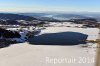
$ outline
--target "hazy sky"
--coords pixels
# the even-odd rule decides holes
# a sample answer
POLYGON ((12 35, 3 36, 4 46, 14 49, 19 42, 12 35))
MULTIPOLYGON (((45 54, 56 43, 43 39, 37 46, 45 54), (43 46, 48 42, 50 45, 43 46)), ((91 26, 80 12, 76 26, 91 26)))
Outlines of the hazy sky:
POLYGON ((84 13, 84 11, 88 12, 86 11, 91 12, 100 12, 100 0, 0 0, 0 12, 32 12, 47 11, 64 11, 65 12, 74 11, 78 12, 83 11, 84 13))

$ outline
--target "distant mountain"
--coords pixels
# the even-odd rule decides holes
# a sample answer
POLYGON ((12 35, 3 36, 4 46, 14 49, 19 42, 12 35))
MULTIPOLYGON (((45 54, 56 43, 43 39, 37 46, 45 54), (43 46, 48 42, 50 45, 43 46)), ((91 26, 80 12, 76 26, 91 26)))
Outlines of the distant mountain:
POLYGON ((57 14, 59 15, 54 15, 53 18, 59 20, 64 20, 77 19, 84 19, 88 18, 88 17, 80 15, 72 14, 57 14))
POLYGON ((55 20, 59 20, 64 21, 72 19, 82 19, 93 18, 100 22, 100 13, 90 12, 77 12, 63 13, 49 13, 45 12, 47 13, 18 13, 21 15, 29 16, 34 17, 38 19, 45 20, 52 20, 50 19, 55 20))
POLYGON ((27 16, 38 17, 42 17, 50 14, 44 13, 20 13, 18 14, 27 16))
POLYGON ((43 13, 18 13, 21 15, 29 16, 34 17, 39 20, 44 21, 58 21, 56 18, 55 20, 52 16, 55 14, 43 13))
POLYGON ((66 21, 64 20, 77 19, 83 19, 88 18, 88 17, 81 15, 74 14, 70 14, 58 13, 20 13, 21 15, 30 16, 34 17, 41 20, 57 20, 64 21, 62 20, 66 21))
POLYGON ((59 22, 60 20, 55 19, 51 17, 37 17, 38 20, 43 21, 55 22, 59 22))
POLYGON ((80 15, 85 15, 85 16, 97 19, 97 21, 99 21, 100 23, 100 13, 84 13, 80 15))
POLYGON ((16 14, 4 13, 0 13, 0 19, 4 19, 15 20, 35 20, 36 18, 29 16, 27 16, 16 14))

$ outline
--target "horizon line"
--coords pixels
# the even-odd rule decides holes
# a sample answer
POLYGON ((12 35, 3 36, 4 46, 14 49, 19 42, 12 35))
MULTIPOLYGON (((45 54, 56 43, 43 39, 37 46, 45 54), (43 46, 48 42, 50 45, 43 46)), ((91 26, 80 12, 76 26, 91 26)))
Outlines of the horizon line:
POLYGON ((5 11, 0 11, 0 13, 56 13, 54 12, 59 13, 100 13, 99 11, 95 12, 96 11, 37 11, 25 12, 21 12, 11 11, 13 12, 9 11, 7 12, 5 11))

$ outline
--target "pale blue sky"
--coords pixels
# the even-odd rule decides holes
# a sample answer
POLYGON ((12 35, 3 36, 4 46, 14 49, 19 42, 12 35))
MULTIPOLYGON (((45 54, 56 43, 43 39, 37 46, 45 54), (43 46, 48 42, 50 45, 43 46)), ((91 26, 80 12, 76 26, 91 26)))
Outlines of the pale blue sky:
POLYGON ((91 12, 100 12, 100 0, 0 0, 0 12, 32 12, 47 11, 61 11, 68 12, 73 11, 78 12, 82 11, 83 13, 84 11, 88 12, 86 11, 91 12))

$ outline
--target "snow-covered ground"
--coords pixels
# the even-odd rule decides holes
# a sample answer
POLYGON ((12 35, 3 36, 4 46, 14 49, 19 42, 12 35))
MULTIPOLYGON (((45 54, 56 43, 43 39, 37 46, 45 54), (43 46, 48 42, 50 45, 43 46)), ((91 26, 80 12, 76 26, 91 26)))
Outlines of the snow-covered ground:
POLYGON ((86 40, 94 40, 98 39, 98 35, 99 29, 95 28, 80 28, 66 27, 47 27, 46 29, 42 30, 40 34, 48 33, 52 33, 65 32, 77 32, 81 33, 86 34, 88 35, 88 39, 86 40))
MULTIPOLYGON (((0 66, 94 66, 95 64, 95 58, 96 50, 94 46, 95 44, 88 43, 89 46, 87 47, 82 47, 81 45, 69 46, 60 46, 44 45, 31 45, 27 43, 21 43, 19 44, 12 45, 9 47, 0 49, 0 66)), ((62 27, 45 27, 47 28, 40 31, 42 32, 38 35, 46 33, 48 33, 66 32, 67 31, 78 32, 89 35, 88 40, 94 40, 98 39, 98 34, 99 30, 96 28, 84 28, 62 27)))
POLYGON ((13 45, 7 48, 0 49, 0 66, 94 66, 95 61, 94 60, 94 54, 92 54, 87 51, 86 50, 85 52, 86 48, 83 48, 79 46, 53 46, 37 45, 30 45, 27 43, 21 43, 23 44, 13 45), (60 60, 64 60, 62 59, 66 59, 66 62, 65 60, 63 61, 60 60), (74 60, 75 58, 75 62, 74 60), (56 59, 58 60, 55 60, 56 59))
POLYGON ((60 22, 62 23, 58 22, 52 22, 54 23, 50 22, 49 26, 58 27, 82 27, 84 25, 82 24, 77 24, 70 22, 60 22))

